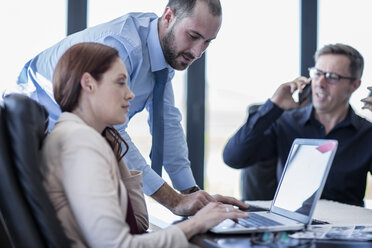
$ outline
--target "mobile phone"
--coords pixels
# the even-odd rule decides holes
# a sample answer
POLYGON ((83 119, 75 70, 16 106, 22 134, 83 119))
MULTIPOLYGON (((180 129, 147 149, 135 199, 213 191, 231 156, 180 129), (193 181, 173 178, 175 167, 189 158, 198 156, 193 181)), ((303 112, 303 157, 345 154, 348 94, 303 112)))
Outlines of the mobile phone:
POLYGON ((312 83, 308 84, 303 88, 302 93, 299 93, 298 100, 299 98, 299 104, 302 104, 306 99, 310 99, 311 102, 311 84, 312 83))

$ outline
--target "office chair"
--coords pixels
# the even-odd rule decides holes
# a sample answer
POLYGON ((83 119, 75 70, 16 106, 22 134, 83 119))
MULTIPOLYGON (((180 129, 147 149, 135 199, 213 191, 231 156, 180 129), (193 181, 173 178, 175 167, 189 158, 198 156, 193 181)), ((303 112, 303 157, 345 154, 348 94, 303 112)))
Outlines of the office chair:
POLYGON ((242 169, 241 174, 241 184, 242 200, 273 200, 278 184, 277 175, 277 158, 271 160, 265 161, 260 161, 248 167, 242 169))
MULTIPOLYGON (((241 184, 242 200, 271 200, 273 199, 280 179, 283 171, 283 166, 278 166, 279 163, 285 163, 285 161, 279 162, 277 158, 273 158, 275 159, 264 161, 260 161, 255 164, 245 168, 241 172, 241 184)), ((251 115, 255 113, 262 104, 253 104, 248 107, 248 115, 251 115)), ((312 104, 311 93, 309 94, 309 100, 306 105, 312 104)))
MULTIPOLYGON (((277 158, 271 160, 265 161, 260 161, 241 170, 241 184, 242 200, 272 200, 274 197, 276 189, 278 184, 277 175, 277 158)), ((261 105, 262 104, 253 104, 248 107, 248 114, 250 115, 254 114, 261 105)))
POLYGON ((57 218, 55 210, 43 186, 43 180, 40 168, 40 151, 43 140, 47 134, 48 118, 48 114, 44 107, 26 96, 18 94, 14 94, 6 97, 4 99, 0 114, 0 209, 10 241, 13 247, 71 247, 70 241, 65 235, 61 223, 57 218))

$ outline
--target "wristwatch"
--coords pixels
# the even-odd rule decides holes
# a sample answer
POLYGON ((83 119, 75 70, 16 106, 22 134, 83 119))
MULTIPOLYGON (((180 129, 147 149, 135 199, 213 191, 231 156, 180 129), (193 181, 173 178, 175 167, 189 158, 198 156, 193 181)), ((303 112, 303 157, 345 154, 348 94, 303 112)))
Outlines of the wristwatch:
POLYGON ((182 191, 183 194, 190 194, 200 190, 200 189, 197 185, 195 186, 194 186, 186 190, 182 191))

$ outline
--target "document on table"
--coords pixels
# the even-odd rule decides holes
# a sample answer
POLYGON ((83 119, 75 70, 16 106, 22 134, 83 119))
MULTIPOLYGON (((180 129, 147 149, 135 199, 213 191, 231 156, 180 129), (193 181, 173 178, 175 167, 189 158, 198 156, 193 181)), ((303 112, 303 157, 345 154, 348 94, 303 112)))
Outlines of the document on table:
POLYGON ((288 236, 292 238, 309 239, 321 239, 344 240, 367 241, 372 241, 372 225, 342 226, 344 225, 313 225, 308 227, 306 231, 297 232, 288 236))

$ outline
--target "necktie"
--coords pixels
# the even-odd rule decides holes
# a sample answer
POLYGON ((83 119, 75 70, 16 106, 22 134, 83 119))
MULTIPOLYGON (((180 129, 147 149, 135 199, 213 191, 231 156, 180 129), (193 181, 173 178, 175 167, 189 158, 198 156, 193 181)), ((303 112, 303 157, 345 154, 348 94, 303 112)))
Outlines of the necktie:
POLYGON ((153 111, 152 144, 151 156, 152 164, 152 168, 157 174, 161 176, 162 172, 163 159, 164 137, 164 114, 163 116, 164 108, 164 91, 165 87, 168 77, 168 69, 167 68, 155 72, 155 85, 153 91, 153 111))

